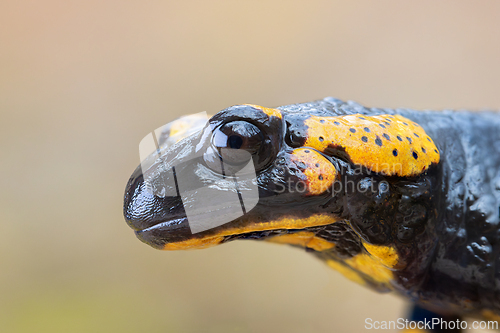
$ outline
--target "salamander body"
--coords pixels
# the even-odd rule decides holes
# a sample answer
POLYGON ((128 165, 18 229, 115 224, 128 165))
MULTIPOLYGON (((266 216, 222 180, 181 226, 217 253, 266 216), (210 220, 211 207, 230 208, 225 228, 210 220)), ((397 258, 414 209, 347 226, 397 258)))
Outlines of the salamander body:
MULTIPOLYGON (((212 117, 205 128, 162 147, 162 158, 154 162, 146 172, 139 167, 130 178, 125 192, 124 213, 126 220, 141 240, 156 248, 169 250, 199 248, 222 244, 235 239, 255 239, 288 244, 305 249, 353 281, 383 292, 395 292, 423 307, 442 314, 493 316, 500 314, 500 114, 495 112, 433 111, 370 108, 328 97, 322 100, 273 108, 250 105, 237 105, 223 110, 212 117), (258 202, 242 215, 213 228, 195 233, 189 228, 186 205, 203 205, 203 200, 184 201, 177 186, 172 195, 159 196, 147 190, 173 177, 168 168, 176 164, 176 173, 193 174, 192 188, 207 186, 223 191, 228 190, 218 166, 204 149, 210 149, 216 154, 224 149, 247 151, 251 156, 256 175, 247 185, 240 184, 242 193, 254 184, 258 190, 258 202), (187 163, 189 156, 197 156, 195 162, 187 163)), ((230 164, 234 155, 218 157, 230 164)))

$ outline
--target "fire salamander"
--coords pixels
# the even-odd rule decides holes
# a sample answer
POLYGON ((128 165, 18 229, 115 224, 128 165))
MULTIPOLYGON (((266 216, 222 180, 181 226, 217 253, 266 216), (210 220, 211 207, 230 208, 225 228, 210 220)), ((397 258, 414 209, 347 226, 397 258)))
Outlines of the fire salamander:
MULTIPOLYGON (((239 239, 263 240, 303 248, 352 281, 382 292, 392 291, 412 301, 419 307, 443 316, 471 316, 496 320, 500 314, 500 114, 495 112, 429 111, 371 108, 329 97, 318 101, 272 108, 250 105, 233 106, 219 112, 208 121, 215 136, 221 133, 230 148, 244 150, 251 154, 256 174, 254 181, 258 188, 259 201, 252 209, 225 224, 194 234, 190 231, 185 208, 179 195, 156 196, 149 192, 140 166, 132 175, 126 187, 124 202, 124 218, 140 240, 158 249, 171 250, 206 248, 239 239)), ((180 162, 198 149, 193 138, 199 137, 199 132, 182 137, 173 145, 161 148, 168 163, 180 162)), ((199 182, 199 186, 211 182, 222 192, 225 186, 212 161, 201 158, 193 169, 192 177, 199 182)), ((157 180, 172 176, 162 171, 162 161, 157 161, 150 166, 157 180)), ((183 132, 174 125, 169 132, 183 132)))

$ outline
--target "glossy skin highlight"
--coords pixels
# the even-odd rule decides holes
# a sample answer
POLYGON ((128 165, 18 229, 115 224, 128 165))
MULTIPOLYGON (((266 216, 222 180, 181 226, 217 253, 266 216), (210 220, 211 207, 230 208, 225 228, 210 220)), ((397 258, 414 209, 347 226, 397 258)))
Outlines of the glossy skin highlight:
MULTIPOLYGON (((251 147, 257 174, 256 182, 259 189, 259 204, 245 215, 219 227, 196 234, 190 234, 182 202, 178 197, 157 198, 146 193, 141 171, 137 169, 127 185, 124 208, 126 220, 140 239, 156 248, 172 250, 209 247, 238 239, 264 240, 304 248, 351 280, 379 291, 393 291, 424 307, 443 314, 469 315, 500 314, 500 215, 500 117, 497 113, 441 112, 423 112, 405 109, 396 110, 369 108, 332 98, 312 102, 285 106, 273 109, 254 105, 241 105, 228 108, 215 115, 209 122, 216 129, 235 121, 257 127, 263 139, 258 147, 251 147)), ((188 136, 166 151, 166 156, 175 162, 180 151, 187 154, 196 150, 194 136, 188 136)), ((213 172, 201 173, 217 184, 218 175, 213 172)), ((199 168, 205 170, 211 169, 201 161, 199 168)))

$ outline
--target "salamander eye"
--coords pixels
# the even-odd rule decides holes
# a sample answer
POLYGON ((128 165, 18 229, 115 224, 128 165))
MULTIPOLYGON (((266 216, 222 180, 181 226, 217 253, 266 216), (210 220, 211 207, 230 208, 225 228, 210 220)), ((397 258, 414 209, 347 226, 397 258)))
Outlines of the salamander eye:
POLYGON ((209 154, 205 154, 205 161, 209 167, 218 172, 221 167, 221 163, 237 166, 243 166, 247 164, 251 156, 257 154, 261 149, 264 139, 262 132, 254 125, 244 121, 234 121, 223 125, 213 131, 212 142, 212 148, 209 154))
POLYGON ((237 150, 241 149, 245 150, 251 154, 257 153, 260 149, 263 140, 263 136, 260 130, 256 126, 244 121, 235 121, 223 125, 214 131, 213 140, 213 145, 218 148, 227 148, 237 150))

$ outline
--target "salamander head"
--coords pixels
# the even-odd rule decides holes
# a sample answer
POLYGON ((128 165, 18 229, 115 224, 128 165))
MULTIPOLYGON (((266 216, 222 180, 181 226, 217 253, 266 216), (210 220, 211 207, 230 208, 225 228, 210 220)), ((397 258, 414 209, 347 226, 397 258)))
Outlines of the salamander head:
MULTIPOLYGON (((429 183, 425 176, 430 167, 439 161, 439 154, 432 141, 420 126, 400 116, 336 116, 324 117, 289 112, 252 105, 239 105, 220 111, 197 131, 162 147, 135 171, 129 181, 125 192, 124 213, 127 222, 135 231, 139 239, 155 248, 168 250, 205 248, 237 239, 255 239, 289 244, 307 249, 353 280, 380 289, 390 288, 394 270, 402 269, 408 263, 400 258, 398 244, 411 242, 423 229, 427 216, 424 196, 429 194, 429 183), (406 221, 395 227, 397 218, 406 221), (421 205, 413 204, 417 196, 421 205)), ((175 121, 168 129, 171 135, 178 130, 175 121)))

